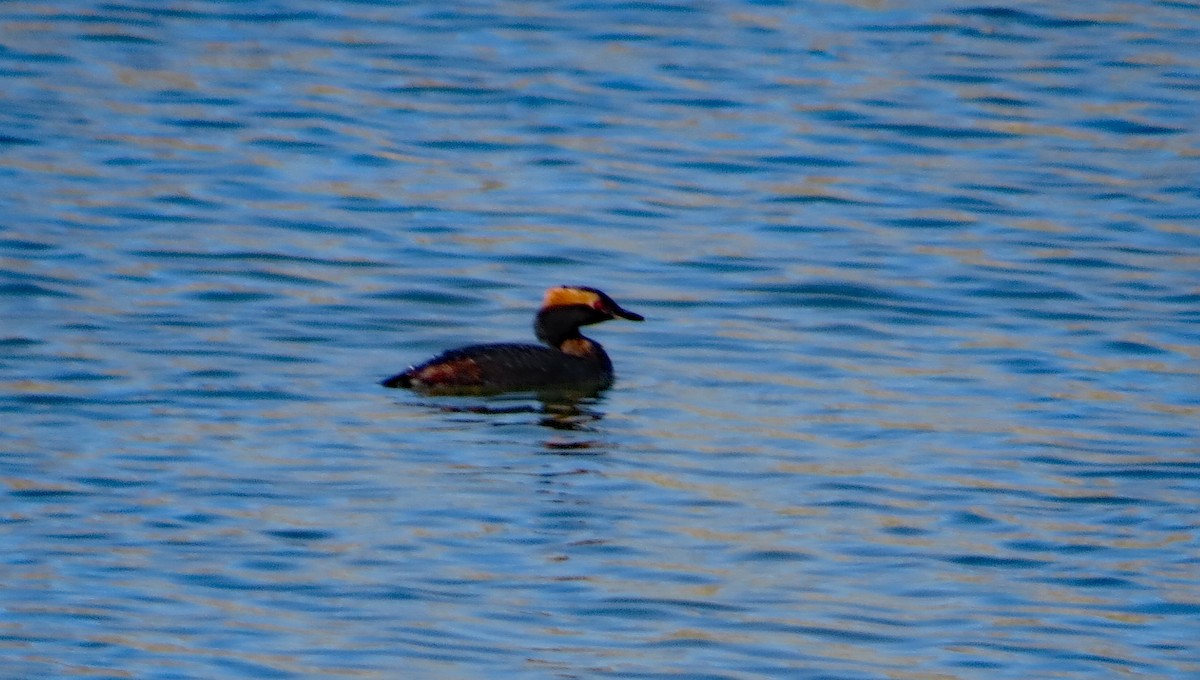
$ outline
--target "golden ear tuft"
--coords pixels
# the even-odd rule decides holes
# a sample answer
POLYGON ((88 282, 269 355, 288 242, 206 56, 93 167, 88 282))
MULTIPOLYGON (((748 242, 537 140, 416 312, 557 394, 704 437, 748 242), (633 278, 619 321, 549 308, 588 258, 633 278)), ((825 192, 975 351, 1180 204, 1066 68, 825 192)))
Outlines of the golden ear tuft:
POLYGON ((574 305, 582 305, 593 307, 601 299, 595 292, 573 287, 561 286, 548 289, 543 300, 543 307, 574 305))

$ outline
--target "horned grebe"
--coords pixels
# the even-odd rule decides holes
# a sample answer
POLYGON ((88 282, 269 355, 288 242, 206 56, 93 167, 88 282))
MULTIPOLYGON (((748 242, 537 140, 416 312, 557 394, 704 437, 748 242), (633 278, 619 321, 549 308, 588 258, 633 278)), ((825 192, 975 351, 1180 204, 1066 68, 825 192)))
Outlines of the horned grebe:
POLYGON ((642 322, 645 317, 622 308, 606 294, 593 287, 561 286, 548 289, 534 324, 536 337, 548 346, 514 343, 480 344, 449 350, 424 363, 414 366, 381 382, 382 386, 410 388, 429 393, 477 393, 583 387, 602 389, 612 384, 613 364, 600 344, 581 335, 579 327, 618 318, 642 322))

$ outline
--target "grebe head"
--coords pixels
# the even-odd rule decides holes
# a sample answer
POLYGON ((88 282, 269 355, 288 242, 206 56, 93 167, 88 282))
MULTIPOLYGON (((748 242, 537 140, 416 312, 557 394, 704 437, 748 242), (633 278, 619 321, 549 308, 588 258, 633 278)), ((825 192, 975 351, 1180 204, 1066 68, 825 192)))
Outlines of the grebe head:
POLYGON ((644 321, 643 316, 623 308, 606 294, 596 288, 564 285, 551 288, 547 291, 535 322, 535 330, 538 338, 553 347, 560 347, 565 340, 580 337, 578 330, 581 326, 590 325, 617 318, 622 318, 635 321, 644 321))
POLYGON ((564 285, 548 289, 543 300, 542 311, 557 307, 584 306, 596 312, 595 318, 581 325, 596 323, 618 317, 635 321, 644 321, 643 316, 622 308, 609 296, 596 288, 564 285))

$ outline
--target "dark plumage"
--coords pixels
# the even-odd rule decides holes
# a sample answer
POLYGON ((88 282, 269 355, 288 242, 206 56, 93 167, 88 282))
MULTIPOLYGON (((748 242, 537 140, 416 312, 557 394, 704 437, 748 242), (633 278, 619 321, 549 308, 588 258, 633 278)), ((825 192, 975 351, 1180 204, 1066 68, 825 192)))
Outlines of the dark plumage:
POLYGON ((624 309, 600 290, 584 287, 561 286, 548 290, 534 324, 536 336, 548 346, 512 343, 474 345, 446 351, 430 360, 384 380, 381 384, 387 387, 403 387, 438 393, 471 392, 493 392, 563 388, 605 388, 614 380, 612 363, 602 346, 579 333, 579 327, 618 318, 642 321, 642 316, 624 309))

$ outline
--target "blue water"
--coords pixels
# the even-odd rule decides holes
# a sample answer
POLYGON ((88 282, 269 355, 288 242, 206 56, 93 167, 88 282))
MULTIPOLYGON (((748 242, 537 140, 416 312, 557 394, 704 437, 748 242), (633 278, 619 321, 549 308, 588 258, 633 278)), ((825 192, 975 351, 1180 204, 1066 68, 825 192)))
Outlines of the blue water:
POLYGON ((0 678, 189 678, 1191 678, 1200 676, 1200 8, 1194 3, 711 2, 707 3, 35 2, 0 3, 0 678), (648 321, 595 327, 619 374, 613 390, 575 403, 529 397, 433 398, 380 388, 376 381, 445 348, 473 342, 532 340, 530 321, 545 288, 562 282, 598 286, 648 321))

